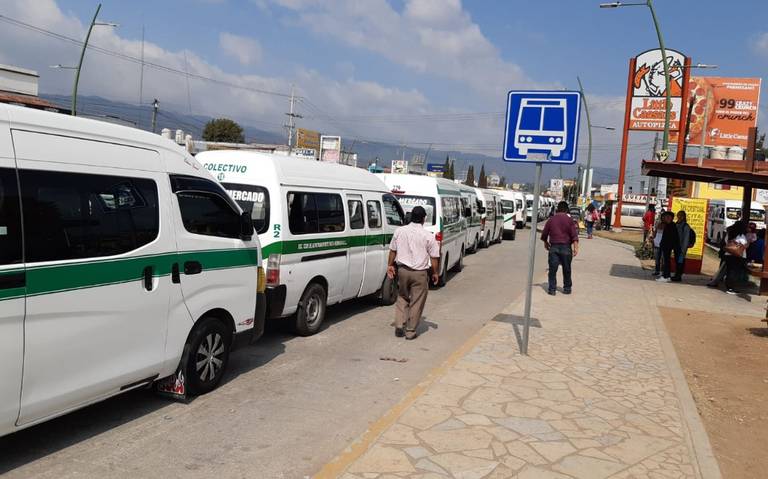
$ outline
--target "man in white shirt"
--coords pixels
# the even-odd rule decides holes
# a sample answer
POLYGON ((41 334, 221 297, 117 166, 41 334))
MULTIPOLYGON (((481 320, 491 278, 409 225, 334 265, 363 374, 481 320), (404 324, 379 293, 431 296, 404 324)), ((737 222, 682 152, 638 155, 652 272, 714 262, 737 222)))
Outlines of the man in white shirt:
POLYGON ((439 246, 433 234, 422 227, 427 214, 423 207, 417 206, 411 212, 411 222, 407 225, 397 229, 391 240, 387 274, 391 278, 398 277, 399 294, 396 305, 395 335, 410 340, 414 339, 418 336, 417 329, 425 304, 429 287, 429 270, 431 265, 433 282, 437 284, 438 278, 440 251, 439 246))

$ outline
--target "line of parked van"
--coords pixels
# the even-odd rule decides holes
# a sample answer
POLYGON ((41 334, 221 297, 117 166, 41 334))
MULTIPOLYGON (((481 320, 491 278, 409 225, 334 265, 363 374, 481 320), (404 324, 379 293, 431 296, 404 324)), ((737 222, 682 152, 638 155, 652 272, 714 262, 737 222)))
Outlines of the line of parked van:
POLYGON ((168 140, 146 132, 106 123, 0 104, 0 384, 0 436, 129 390, 152 386, 164 393, 185 397, 214 390, 226 371, 230 350, 260 338, 267 318, 285 318, 299 336, 320 331, 328 305, 365 296, 390 306, 397 298, 397 283, 386 277, 388 246, 395 229, 407 223, 410 211, 419 204, 428 211, 425 228, 434 233, 441 246, 439 285, 446 283, 449 271, 461 272, 465 255, 515 236, 516 229, 526 225, 523 193, 466 187, 447 180, 415 175, 373 174, 361 169, 256 152, 208 151, 193 157, 168 140))

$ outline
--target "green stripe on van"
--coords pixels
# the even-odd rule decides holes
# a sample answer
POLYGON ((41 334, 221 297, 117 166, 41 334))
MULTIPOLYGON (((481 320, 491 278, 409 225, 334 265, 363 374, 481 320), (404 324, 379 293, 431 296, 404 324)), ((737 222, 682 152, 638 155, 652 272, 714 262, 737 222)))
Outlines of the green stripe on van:
MULTIPOLYGON (((0 290, 0 299, 9 299, 26 295, 31 296, 47 294, 124 283, 143 279, 143 269, 148 266, 154 266, 153 277, 170 275, 172 263, 178 263, 183 272, 183 262, 193 260, 201 263, 204 271, 252 266, 258 264, 258 249, 228 249, 226 250, 211 250, 189 251, 156 255, 137 256, 123 259, 100 260, 49 266, 32 266, 26 270, 26 288, 17 288, 0 290)), ((0 274, 12 274, 9 270, 0 274)))
POLYGON ((272 254, 292 254, 309 252, 328 251, 373 245, 388 245, 393 237, 393 234, 376 234, 372 235, 366 235, 339 237, 324 239, 291 240, 274 242, 263 247, 262 252, 263 257, 267 258, 272 254))

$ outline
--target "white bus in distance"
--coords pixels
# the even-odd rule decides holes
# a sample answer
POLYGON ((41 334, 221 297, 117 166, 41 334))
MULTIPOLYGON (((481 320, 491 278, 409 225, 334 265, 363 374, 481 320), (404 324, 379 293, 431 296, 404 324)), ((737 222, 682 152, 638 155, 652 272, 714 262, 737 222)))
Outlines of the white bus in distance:
POLYGON ((482 227, 482 205, 474 188, 462 184, 458 184, 462 198, 462 216, 466 224, 465 252, 475 253, 480 246, 482 227))
POLYGON ((487 248, 491 245, 502 241, 503 231, 503 214, 500 203, 500 197, 497 191, 488 189, 474 188, 482 205, 484 211, 481 215, 482 230, 481 235, 481 242, 482 246, 487 248))
POLYGON ((219 179, 229 194, 245 208, 253 211, 253 220, 267 260, 267 307, 269 319, 288 318, 295 333, 304 336, 315 334, 320 330, 325 319, 327 306, 358 297, 375 296, 385 305, 393 304, 397 296, 397 284, 386 277, 388 246, 395 229, 404 223, 404 215, 397 202, 379 178, 365 170, 344 165, 300 159, 266 153, 247 151, 210 151, 198 154, 197 158, 210 172, 219 172, 219 179))
POLYGON ((500 197, 500 204, 504 218, 503 221, 503 235, 504 239, 515 240, 518 221, 518 215, 517 196, 514 191, 504 190, 499 191, 500 197))
POLYGON ((447 179, 405 174, 375 174, 384 181, 388 190, 396 196, 406 215, 417 206, 423 206, 428 214, 423 227, 433 233, 440 246, 439 280, 438 285, 442 286, 446 284, 449 270, 459 273, 463 268, 463 261, 466 251, 465 242, 467 229, 466 222, 462 220, 461 203, 462 196, 459 185, 447 179))
POLYGON ((177 145, 155 134, 104 122, 0 104, 0 436, 22 429, 130 390, 156 384, 161 391, 184 397, 212 391, 224 377, 233 343, 249 342, 261 335, 264 323, 264 273, 261 267, 261 250, 250 219, 196 160, 177 145))

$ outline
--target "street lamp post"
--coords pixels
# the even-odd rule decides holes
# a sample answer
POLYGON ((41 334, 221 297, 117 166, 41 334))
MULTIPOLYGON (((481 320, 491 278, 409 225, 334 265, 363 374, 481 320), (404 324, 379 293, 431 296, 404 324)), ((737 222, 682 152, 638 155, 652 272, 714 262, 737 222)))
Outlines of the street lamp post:
POLYGON ((89 27, 83 44, 78 64, 76 68, 75 78, 73 87, 72 102, 72 107, 71 112, 72 116, 76 116, 77 101, 78 87, 81 70, 85 54, 92 31, 94 26, 110 26, 115 27, 119 25, 112 23, 96 22, 102 5, 98 4, 97 8, 89 27))
POLYGON ((662 63, 664 68, 665 84, 665 118, 662 145, 662 150, 668 150, 669 142, 670 123, 671 115, 671 80, 664 41, 658 20, 652 0, 646 0, 645 2, 639 3, 626 3, 618 2, 604 3, 600 4, 600 8, 614 8, 626 6, 647 6, 650 10, 654 25, 657 35, 660 49, 662 56, 662 63))

